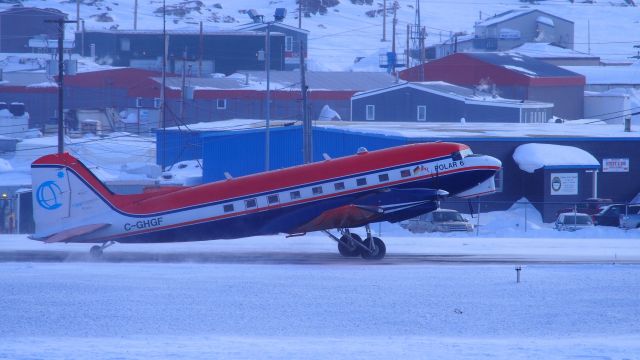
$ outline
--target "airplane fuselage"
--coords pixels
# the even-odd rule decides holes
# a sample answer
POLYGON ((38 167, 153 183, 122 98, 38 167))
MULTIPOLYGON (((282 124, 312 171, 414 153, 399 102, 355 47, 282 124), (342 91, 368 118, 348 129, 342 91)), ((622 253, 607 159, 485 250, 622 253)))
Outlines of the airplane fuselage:
POLYGON ((491 178, 500 168, 500 161, 488 156, 473 155, 466 145, 451 143, 432 143, 411 145, 377 151, 363 152, 356 155, 190 187, 181 187, 134 195, 119 195, 111 193, 86 167, 68 155, 53 155, 39 159, 32 165, 34 169, 51 169, 38 179, 34 174, 34 194, 46 193, 41 188, 47 183, 47 191, 55 193, 55 205, 41 199, 34 201, 36 213, 43 221, 37 222, 35 238, 46 239, 73 226, 105 225, 95 231, 65 238, 68 242, 102 243, 110 240, 125 243, 148 242, 172 242, 235 238, 282 233, 291 234, 341 227, 345 228, 361 226, 370 222, 399 221, 433 210, 437 205, 437 197, 447 193, 453 195, 464 192, 466 197, 473 195, 475 187, 491 178), (47 223, 46 218, 50 213, 52 221, 47 223))

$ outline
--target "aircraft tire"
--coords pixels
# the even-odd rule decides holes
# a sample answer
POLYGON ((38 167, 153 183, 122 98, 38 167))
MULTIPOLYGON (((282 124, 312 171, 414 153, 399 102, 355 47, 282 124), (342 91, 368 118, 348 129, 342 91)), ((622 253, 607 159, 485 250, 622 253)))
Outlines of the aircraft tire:
POLYGON ((100 259, 103 253, 102 247, 97 245, 95 245, 90 248, 90 256, 94 259, 100 259))
MULTIPOLYGON (((338 243, 338 250, 340 254, 344 257, 356 257, 361 256, 362 249, 359 245, 353 244, 351 246, 345 245, 342 243, 338 243)), ((340 240, 346 243, 350 243, 351 239, 345 235, 346 236, 342 236, 340 240)), ((356 234, 351 233, 351 237, 356 241, 362 241, 360 237, 356 234)))
MULTIPOLYGON (((376 249, 373 253, 369 253, 368 251, 362 250, 361 255, 363 259, 370 260, 378 260, 383 259, 386 254, 386 246, 383 241, 379 238, 373 237, 374 244, 376 249)), ((364 242, 365 246, 369 247, 370 240, 366 239, 364 242)))

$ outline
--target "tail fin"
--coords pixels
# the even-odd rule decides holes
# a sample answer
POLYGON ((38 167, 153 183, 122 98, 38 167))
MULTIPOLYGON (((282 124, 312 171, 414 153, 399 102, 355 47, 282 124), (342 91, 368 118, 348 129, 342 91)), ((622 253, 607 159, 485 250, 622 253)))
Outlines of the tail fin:
POLYGON ((79 226, 105 222, 104 217, 110 209, 107 203, 113 195, 109 189, 101 182, 78 160, 68 153, 43 156, 32 163, 33 206, 36 231, 32 238, 41 239, 79 226))

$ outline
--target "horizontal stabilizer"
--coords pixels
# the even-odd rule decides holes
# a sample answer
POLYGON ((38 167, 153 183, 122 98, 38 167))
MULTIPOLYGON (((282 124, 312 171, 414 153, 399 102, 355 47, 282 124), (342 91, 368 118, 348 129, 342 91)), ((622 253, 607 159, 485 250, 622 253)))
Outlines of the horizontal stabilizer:
POLYGON ((45 239, 44 242, 49 243, 66 242, 73 238, 92 233, 106 227, 111 225, 106 223, 102 223, 100 224, 93 224, 85 225, 61 231, 45 239))

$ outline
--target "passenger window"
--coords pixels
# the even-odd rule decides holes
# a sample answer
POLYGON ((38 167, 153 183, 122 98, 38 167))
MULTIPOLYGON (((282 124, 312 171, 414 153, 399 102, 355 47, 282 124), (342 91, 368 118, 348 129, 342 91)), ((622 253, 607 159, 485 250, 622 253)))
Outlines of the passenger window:
POLYGON ((274 204, 279 203, 279 197, 276 193, 275 195, 269 195, 267 198, 268 205, 269 204, 274 204))
POLYGON ((378 176, 379 180, 379 182, 384 182, 389 181, 389 175, 385 173, 386 174, 381 174, 378 176))
POLYGON ((248 208, 253 208, 257 206, 257 202, 255 198, 251 199, 245 200, 245 207, 248 208))
POLYGON ((458 151, 459 152, 454 152, 451 154, 452 158, 454 161, 458 161, 462 160, 462 154, 458 151))
POLYGON ((338 182, 334 184, 334 187, 336 191, 344 190, 345 189, 345 185, 344 182, 338 182))
POLYGON ((225 204, 223 207, 223 209, 225 213, 228 212, 232 212, 234 211, 234 207, 233 204, 225 204))
POLYGON ((401 170, 401 177, 406 178, 404 177, 409 177, 411 175, 410 170, 406 169, 405 170, 401 170))
POLYGON ((323 193, 323 190, 321 186, 316 186, 318 187, 313 187, 312 190, 313 195, 319 195, 323 193))
POLYGON ((292 191, 291 193, 290 191, 290 196, 291 200, 299 199, 301 196, 300 191, 292 191))
POLYGON ((367 184, 366 178, 359 178, 356 180, 357 186, 363 186, 367 184))

